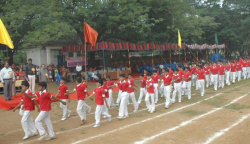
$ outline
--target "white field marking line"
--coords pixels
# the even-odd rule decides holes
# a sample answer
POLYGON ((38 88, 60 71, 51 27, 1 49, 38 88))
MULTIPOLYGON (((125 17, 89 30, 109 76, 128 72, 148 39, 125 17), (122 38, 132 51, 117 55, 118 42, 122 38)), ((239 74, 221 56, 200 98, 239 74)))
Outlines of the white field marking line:
MULTIPOLYGON (((21 131, 23 131, 23 129, 18 129, 16 130, 15 130, 8 132, 4 134, 5 136, 9 134, 21 131)), ((79 116, 74 116, 67 119, 79 118, 79 116)), ((162 105, 166 103, 164 102, 162 103, 158 103, 160 104, 156 105, 156 107, 162 105)), ((61 121, 62 120, 57 120, 55 121, 51 122, 53 123, 57 123, 61 121)), ((142 110, 138 110, 138 112, 145 110, 146 109, 140 109, 142 110)), ((208 90, 214 88, 212 87, 208 88, 206 89, 208 90)), ((89 115, 96 114, 94 113, 88 113, 90 114, 86 114, 89 115)), ((194 93, 191 95, 195 95, 199 93, 194 93)), ((241 86, 245 85, 244 83, 243 85, 239 85, 241 86)), ((132 114, 131 112, 130 114, 132 114)))
MULTIPOLYGON (((116 132, 120 130, 122 130, 128 128, 132 126, 141 124, 148 121, 153 120, 160 117, 165 116, 165 115, 173 113, 180 110, 184 109, 188 107, 190 107, 194 105, 198 104, 202 102, 213 98, 218 96, 222 94, 223 93, 218 93, 220 94, 217 94, 208 98, 205 99, 192 104, 187 105, 176 109, 160 115, 158 115, 154 117, 149 118, 138 122, 127 125, 124 126, 113 130, 109 131, 105 133, 101 134, 91 137, 88 137, 90 138, 80 140, 73 143, 72 144, 82 143, 82 142, 86 141, 99 137, 107 135, 111 133, 116 132)), ((243 85, 235 87, 233 89, 225 91, 225 92, 230 91, 234 89, 242 86, 243 85)))
POLYGON ((225 107, 230 105, 245 97, 250 93, 248 91, 248 93, 235 99, 229 103, 225 105, 218 108, 216 108, 213 110, 201 115, 189 120, 183 122, 179 125, 163 131, 157 134, 150 137, 144 139, 140 141, 135 142, 135 144, 142 144, 154 139, 165 134, 178 129, 187 125, 190 124, 196 120, 197 120, 213 113, 220 110, 225 107))
POLYGON ((250 112, 249 114, 242 116, 241 119, 240 119, 232 125, 231 126, 221 130, 220 131, 216 133, 205 142, 202 144, 208 144, 212 142, 216 139, 221 136, 226 132, 228 131, 242 122, 247 118, 250 116, 250 112))
MULTIPOLYGON (((84 141, 85 141, 98 137, 102 136, 118 131, 132 126, 135 125, 151 120, 168 114, 178 111, 191 106, 198 104, 202 102, 218 96, 219 95, 223 93, 220 93, 215 95, 200 101, 186 106, 184 106, 180 108, 174 110, 164 114, 165 115, 158 115, 157 117, 153 118, 149 118, 145 120, 132 124, 121 127, 122 128, 115 129, 106 133, 97 135, 98 136, 91 137, 87 139, 83 140, 84 141)), ((68 132, 84 128, 85 127, 89 127, 94 125, 96 123, 91 123, 93 124, 86 125, 72 129, 64 131, 58 132, 55 134, 59 134, 68 132)), ((244 84, 243 84, 233 88, 226 91, 223 92, 225 92, 230 91, 237 88, 245 85, 248 84, 248 83, 244 84)), ((19 144, 24 144, 32 142, 37 141, 37 139, 33 139, 35 140, 32 140, 21 143, 19 144)), ((137 111, 139 112, 140 111, 147 110, 147 108, 143 109, 137 111)), ((158 106, 166 103, 162 103, 162 104, 155 105, 158 106)), ((103 120, 105 121, 101 121, 104 122, 109 120, 103 120)))

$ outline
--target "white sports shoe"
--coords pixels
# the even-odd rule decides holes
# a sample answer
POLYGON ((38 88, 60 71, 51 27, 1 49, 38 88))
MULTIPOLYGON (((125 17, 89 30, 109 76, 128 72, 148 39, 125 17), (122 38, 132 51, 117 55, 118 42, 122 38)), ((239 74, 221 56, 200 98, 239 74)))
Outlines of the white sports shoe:
POLYGON ((70 109, 67 116, 70 117, 71 113, 71 111, 70 109))
POLYGON ((92 127, 96 128, 100 126, 100 124, 96 124, 92 127))
POLYGON ((41 140, 47 136, 47 133, 43 134, 45 135, 39 136, 41 137, 37 140, 41 140))
POLYGON ((57 137, 53 136, 55 137, 49 137, 45 139, 47 141, 55 139, 57 137))
POLYGON ((111 122, 112 118, 111 114, 110 117, 108 119, 109 122, 111 122))
POLYGON ((26 136, 26 134, 23 138, 23 140, 25 140, 31 137, 31 135, 26 136))
POLYGON ((62 118, 61 121, 65 121, 66 119, 67 118, 62 118))

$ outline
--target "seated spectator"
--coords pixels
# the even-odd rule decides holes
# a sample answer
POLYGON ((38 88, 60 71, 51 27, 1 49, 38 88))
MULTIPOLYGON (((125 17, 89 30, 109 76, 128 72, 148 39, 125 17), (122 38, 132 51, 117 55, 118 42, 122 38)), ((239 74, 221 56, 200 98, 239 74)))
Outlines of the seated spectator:
POLYGON ((23 69, 21 68, 18 73, 19 79, 20 80, 25 80, 25 71, 21 70, 23 69))

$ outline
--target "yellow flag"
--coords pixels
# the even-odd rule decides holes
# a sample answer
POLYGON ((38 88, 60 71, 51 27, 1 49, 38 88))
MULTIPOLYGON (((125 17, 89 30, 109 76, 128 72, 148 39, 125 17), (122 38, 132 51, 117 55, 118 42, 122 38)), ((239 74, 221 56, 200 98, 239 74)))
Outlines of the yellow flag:
POLYGON ((13 49, 14 47, 11 39, 8 33, 8 32, 5 27, 1 19, 0 20, 0 44, 6 45, 10 48, 13 49))
POLYGON ((182 47, 181 43, 182 43, 180 32, 178 29, 178 44, 181 49, 182 47))

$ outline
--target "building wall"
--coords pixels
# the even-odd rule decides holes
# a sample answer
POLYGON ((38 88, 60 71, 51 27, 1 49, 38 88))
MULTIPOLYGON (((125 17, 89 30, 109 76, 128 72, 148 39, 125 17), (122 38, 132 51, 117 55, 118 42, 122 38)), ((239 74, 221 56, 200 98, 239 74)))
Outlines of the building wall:
POLYGON ((29 49, 27 52, 27 61, 30 57, 32 60, 33 64, 37 65, 41 65, 41 55, 40 57, 41 53, 40 55, 40 49, 39 48, 35 48, 33 49, 29 49))
POLYGON ((47 60, 46 50, 45 49, 41 49, 43 50, 40 50, 40 57, 39 58, 41 62, 39 66, 40 68, 42 64, 48 65, 47 60))

